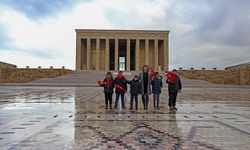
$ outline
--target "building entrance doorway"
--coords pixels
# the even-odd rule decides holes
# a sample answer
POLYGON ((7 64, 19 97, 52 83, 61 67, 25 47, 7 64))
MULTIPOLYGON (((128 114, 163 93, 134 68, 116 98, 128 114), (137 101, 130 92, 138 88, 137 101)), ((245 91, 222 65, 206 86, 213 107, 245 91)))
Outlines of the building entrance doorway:
POLYGON ((121 71, 125 71, 126 66, 125 57, 119 57, 119 70, 121 71))
POLYGON ((119 42, 118 47, 118 52, 119 50, 118 55, 118 70, 123 71, 127 70, 126 69, 126 43, 127 43, 126 39, 119 39, 118 42, 119 42))

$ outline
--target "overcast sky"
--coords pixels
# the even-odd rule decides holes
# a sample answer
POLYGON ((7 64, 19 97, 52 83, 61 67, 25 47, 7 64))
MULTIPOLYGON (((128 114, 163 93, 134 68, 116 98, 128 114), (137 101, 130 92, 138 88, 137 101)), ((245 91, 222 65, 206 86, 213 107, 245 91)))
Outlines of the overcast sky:
POLYGON ((19 67, 24 67, 28 65, 32 67, 42 66, 45 67, 53 66, 58 67, 65 66, 68 68, 75 69, 75 28, 108 29, 157 29, 170 30, 170 68, 188 68, 193 67, 199 69, 203 67, 208 68, 216 67, 221 69, 227 66, 250 61, 250 0, 0 0, 0 61, 16 64, 19 67))

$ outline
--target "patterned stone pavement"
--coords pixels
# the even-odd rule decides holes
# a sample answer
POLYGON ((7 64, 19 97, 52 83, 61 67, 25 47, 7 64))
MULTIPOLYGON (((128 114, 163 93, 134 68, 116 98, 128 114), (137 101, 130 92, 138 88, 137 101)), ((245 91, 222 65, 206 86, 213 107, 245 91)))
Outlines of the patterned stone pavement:
MULTIPOLYGON (((105 110, 102 88, 96 87, 75 87, 17 86, 0 86, 0 149, 26 149, 115 149, 126 149, 131 150, 140 149, 147 150, 156 149, 187 150, 185 149, 200 150, 208 149, 215 150, 250 150, 250 89, 242 87, 185 87, 178 98, 178 111, 175 113, 170 113, 167 107, 167 99, 166 88, 164 88, 161 97, 160 110, 154 111, 152 108, 152 97, 150 97, 150 108, 148 112, 141 109, 142 104, 140 100, 138 111, 132 111, 119 109, 115 110, 105 110)), ((127 109, 129 105, 129 93, 125 97, 127 109)))

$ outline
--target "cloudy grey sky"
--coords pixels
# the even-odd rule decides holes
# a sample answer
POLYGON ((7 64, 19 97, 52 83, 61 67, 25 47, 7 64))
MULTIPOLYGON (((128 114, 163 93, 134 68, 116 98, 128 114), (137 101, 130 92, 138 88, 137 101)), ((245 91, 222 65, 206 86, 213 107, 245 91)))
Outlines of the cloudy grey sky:
POLYGON ((203 67, 208 68, 216 67, 221 69, 227 66, 250 61, 250 0, 73 0, 0 0, 0 60, 18 65, 18 67, 24 67, 29 64, 32 67, 42 66, 46 67, 53 66, 58 67, 65 66, 72 69, 75 69, 75 28, 112 29, 159 29, 170 30, 170 68, 176 68, 180 67, 187 68, 193 67, 198 69, 203 67))

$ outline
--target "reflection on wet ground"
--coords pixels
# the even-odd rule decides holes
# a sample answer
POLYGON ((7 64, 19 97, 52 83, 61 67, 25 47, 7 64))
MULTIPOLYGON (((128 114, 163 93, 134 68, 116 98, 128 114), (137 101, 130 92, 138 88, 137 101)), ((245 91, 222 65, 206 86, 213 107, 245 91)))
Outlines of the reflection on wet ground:
MULTIPOLYGON (((209 88, 203 87, 199 88, 189 87, 185 88, 179 96, 178 103, 178 112, 174 113, 169 113, 167 106, 167 99, 169 99, 164 88, 161 97, 161 109, 156 111, 152 109, 152 96, 150 99, 150 108, 147 112, 142 110, 140 101, 138 111, 133 111, 118 109, 105 110, 102 89, 97 87, 28 87, 0 86, 0 143, 1 149, 127 149, 131 150, 136 149, 172 149, 176 150, 189 149, 210 149, 214 150, 225 149, 250 149, 250 89, 233 87, 223 88, 219 87, 209 88)), ((126 94, 125 100, 128 109, 129 103, 129 94, 126 94)))

